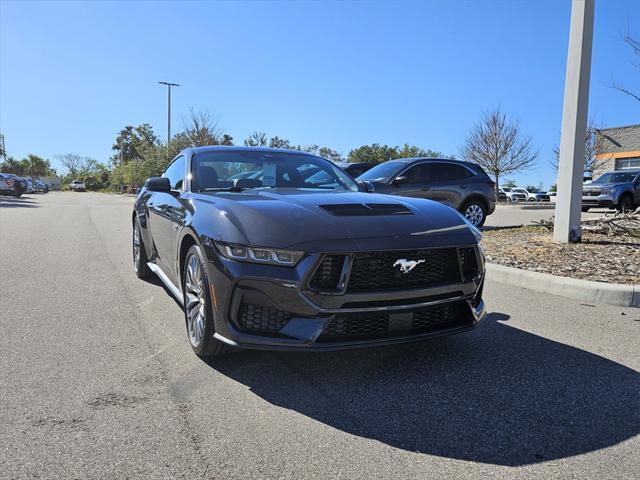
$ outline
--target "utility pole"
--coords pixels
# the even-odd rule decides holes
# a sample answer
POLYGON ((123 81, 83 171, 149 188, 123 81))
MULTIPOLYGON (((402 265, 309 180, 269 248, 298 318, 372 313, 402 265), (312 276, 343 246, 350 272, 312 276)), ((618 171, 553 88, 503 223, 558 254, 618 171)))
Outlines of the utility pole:
POLYGON ((0 158, 1 156, 5 162, 7 160, 5 143, 5 139, 4 134, 0 134, 0 158))
POLYGON ((167 100, 168 98, 167 122, 167 155, 169 158, 170 152, 171 128, 171 87, 173 86, 177 87, 181 85, 176 83, 172 83, 163 81, 160 81, 157 83, 165 85, 168 87, 167 91, 168 95, 167 100))
POLYGON ((555 212, 554 238, 557 242, 570 243, 581 241, 581 211, 585 153, 585 142, 587 125, 589 89, 595 0, 572 0, 572 7, 566 75, 557 187, 557 200, 555 212))

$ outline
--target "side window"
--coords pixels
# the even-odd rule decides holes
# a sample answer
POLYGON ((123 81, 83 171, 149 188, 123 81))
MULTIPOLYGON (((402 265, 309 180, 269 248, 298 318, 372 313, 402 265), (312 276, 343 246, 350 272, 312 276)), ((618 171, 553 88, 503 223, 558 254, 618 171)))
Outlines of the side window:
POLYGON ((164 173, 163 176, 169 179, 172 190, 182 190, 183 188, 185 172, 185 156, 180 156, 174 160, 164 173))
POLYGON ((461 180, 470 177, 471 173, 465 168, 459 165, 448 163, 432 163, 432 173, 431 175, 432 181, 437 182, 461 180))
POLYGON ((418 183, 425 182, 429 181, 430 164, 419 164, 410 168, 402 175, 410 178, 409 183, 418 183))

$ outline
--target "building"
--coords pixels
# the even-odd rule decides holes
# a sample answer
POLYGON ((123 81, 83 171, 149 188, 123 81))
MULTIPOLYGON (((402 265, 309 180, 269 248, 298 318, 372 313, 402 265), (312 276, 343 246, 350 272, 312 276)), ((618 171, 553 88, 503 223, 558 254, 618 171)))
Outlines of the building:
POLYGON ((606 171, 636 168, 640 168, 640 124, 626 126, 609 128, 597 130, 598 138, 596 149, 596 163, 592 177, 596 178, 606 171))

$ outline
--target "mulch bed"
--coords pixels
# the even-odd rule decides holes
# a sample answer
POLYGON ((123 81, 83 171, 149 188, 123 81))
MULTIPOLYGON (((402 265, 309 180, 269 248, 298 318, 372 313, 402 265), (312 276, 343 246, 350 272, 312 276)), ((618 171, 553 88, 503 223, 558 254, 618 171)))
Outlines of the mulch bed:
POLYGON ((574 278, 611 283, 640 284, 640 238, 622 235, 611 236, 589 232, 583 232, 582 244, 560 244, 554 242, 550 231, 540 226, 520 227, 490 230, 485 231, 482 244, 488 262, 512 267, 574 278))

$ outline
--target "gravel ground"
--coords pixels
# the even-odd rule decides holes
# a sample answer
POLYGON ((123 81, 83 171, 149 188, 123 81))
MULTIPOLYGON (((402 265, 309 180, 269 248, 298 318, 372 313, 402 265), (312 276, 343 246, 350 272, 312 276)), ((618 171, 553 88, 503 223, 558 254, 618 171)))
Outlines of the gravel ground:
POLYGON ((588 280, 613 283, 636 284, 640 283, 640 242, 638 238, 623 236, 610 237, 605 235, 588 232, 583 232, 583 241, 579 244, 558 244, 553 241, 552 234, 545 227, 528 226, 520 228, 507 228, 484 231, 483 245, 488 262, 540 272, 588 280))

